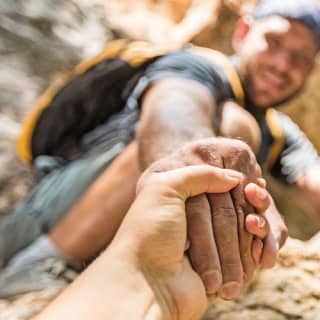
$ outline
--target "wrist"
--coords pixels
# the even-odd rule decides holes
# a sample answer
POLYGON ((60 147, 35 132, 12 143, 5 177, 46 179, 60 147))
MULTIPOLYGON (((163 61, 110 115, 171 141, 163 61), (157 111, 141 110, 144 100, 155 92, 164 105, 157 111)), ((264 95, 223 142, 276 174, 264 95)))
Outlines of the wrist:
POLYGON ((142 261, 134 251, 120 248, 109 247, 107 252, 99 258, 104 266, 113 266, 107 270, 110 270, 109 276, 113 283, 116 283, 121 289, 121 295, 126 303, 126 307, 128 311, 128 318, 135 319, 161 320, 166 319, 171 320, 179 318, 175 302, 167 286, 163 276, 161 274, 157 274, 150 270, 150 267, 144 265, 142 261))

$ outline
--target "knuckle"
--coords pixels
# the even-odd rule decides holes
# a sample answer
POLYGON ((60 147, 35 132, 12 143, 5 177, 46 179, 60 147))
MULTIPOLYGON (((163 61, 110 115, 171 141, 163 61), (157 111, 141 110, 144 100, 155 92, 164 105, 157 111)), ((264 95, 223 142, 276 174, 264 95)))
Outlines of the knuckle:
POLYGON ((189 237, 191 241, 190 247, 194 250, 195 250, 195 254, 201 256, 210 254, 206 252, 211 252, 210 250, 212 247, 211 243, 213 238, 211 232, 206 228, 201 228, 201 226, 206 226, 207 223, 208 225, 208 220, 200 218, 195 224, 194 220, 190 222, 197 226, 195 228, 191 226, 188 226, 189 237))
POLYGON ((249 212, 253 210, 249 206, 242 188, 237 187, 237 188, 232 191, 234 203, 235 203, 236 211, 237 209, 238 214, 244 214, 244 212, 250 213, 249 212))
POLYGON ((222 219, 231 220, 233 221, 237 219, 237 217, 235 213, 235 211, 233 207, 219 207, 214 210, 214 214, 213 215, 214 219, 222 219))
POLYGON ((221 157, 215 145, 211 140, 206 139, 204 140, 203 140, 191 143, 189 147, 193 155, 194 155, 203 162, 209 164, 221 167, 222 165, 221 157))
POLYGON ((231 281, 237 281, 241 282, 243 277, 243 269, 241 264, 239 260, 239 262, 233 262, 229 261, 231 262, 224 262, 222 263, 223 283, 225 283, 231 281))
POLYGON ((208 229, 208 225, 211 224, 211 213, 209 205, 204 204, 200 202, 201 203, 192 203, 188 202, 189 200, 186 203, 186 211, 188 222, 189 224, 188 229, 192 230, 197 227, 197 230, 201 228, 201 234, 196 235, 200 238, 205 234, 207 233, 204 231, 208 229))
POLYGON ((204 212, 208 212, 210 209, 207 199, 204 195, 202 195, 200 196, 192 197, 187 200, 186 205, 186 209, 189 215, 190 214, 200 214, 204 212))
POLYGON ((251 149, 248 144, 243 141, 234 139, 230 142, 230 146, 229 146, 232 151, 242 157, 246 157, 250 158, 253 154, 253 153, 251 149))
POLYGON ((199 253, 199 250, 191 250, 190 252, 190 256, 192 263, 193 266, 199 274, 202 274, 211 270, 220 269, 220 265, 219 261, 216 257, 215 253, 211 251, 207 250, 201 250, 199 253))

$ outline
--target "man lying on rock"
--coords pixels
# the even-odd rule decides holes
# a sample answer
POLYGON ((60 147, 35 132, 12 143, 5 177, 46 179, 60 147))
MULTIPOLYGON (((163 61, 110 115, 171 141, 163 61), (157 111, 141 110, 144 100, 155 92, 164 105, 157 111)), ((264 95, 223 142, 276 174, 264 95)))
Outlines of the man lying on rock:
MULTIPOLYGON (((272 108, 295 96, 303 87, 313 68, 319 48, 320 30, 320 10, 315 1, 286 0, 277 2, 271 0, 260 3, 252 17, 242 17, 236 27, 233 39, 235 55, 229 58, 218 52, 192 46, 173 52, 144 43, 130 43, 121 40, 111 43, 101 54, 77 66, 65 84, 51 87, 42 97, 26 122, 17 146, 21 157, 32 164, 39 176, 39 181, 24 199, 18 203, 14 211, 0 223, 0 258, 5 268, 0 275, 0 296, 21 292, 21 286, 15 279, 23 279, 17 275, 39 272, 35 266, 50 257, 75 265, 89 261, 110 243, 135 196, 136 183, 143 169, 150 167, 159 172, 192 165, 204 164, 235 170, 244 174, 241 184, 232 191, 221 194, 201 194, 187 201, 186 206, 188 224, 189 256, 193 268, 202 278, 208 295, 230 299, 238 296, 258 266, 271 267, 287 235, 287 230, 271 198, 267 211, 245 199, 244 188, 250 181, 261 186, 261 174, 256 162, 284 183, 299 188, 300 194, 320 212, 320 192, 319 157, 309 141, 289 118, 272 108)), ((40 279, 34 283, 28 281, 29 289, 41 287, 40 279)))

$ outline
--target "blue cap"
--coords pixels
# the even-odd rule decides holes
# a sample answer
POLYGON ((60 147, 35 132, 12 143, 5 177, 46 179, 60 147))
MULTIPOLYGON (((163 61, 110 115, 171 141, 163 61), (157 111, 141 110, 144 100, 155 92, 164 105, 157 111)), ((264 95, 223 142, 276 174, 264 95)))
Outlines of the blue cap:
POLYGON ((277 15, 296 20, 301 23, 308 27, 316 36, 319 43, 320 43, 320 7, 318 3, 314 0, 262 0, 255 10, 253 16, 255 19, 259 19, 265 17, 273 15, 277 15))

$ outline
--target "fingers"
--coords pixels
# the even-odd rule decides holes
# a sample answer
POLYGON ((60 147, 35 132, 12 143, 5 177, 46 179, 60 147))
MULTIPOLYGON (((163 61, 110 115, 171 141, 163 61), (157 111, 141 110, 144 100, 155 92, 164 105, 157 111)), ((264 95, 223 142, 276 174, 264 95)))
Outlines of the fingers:
POLYGON ((239 186, 232 191, 232 196, 235 208, 237 212, 238 218, 238 226, 239 242, 241 257, 242 264, 244 273, 244 280, 247 284, 252 278, 256 267, 256 265, 253 259, 252 252, 252 247, 253 235, 247 232, 245 225, 245 219, 246 215, 250 212, 254 212, 254 210, 244 199, 242 188, 243 187, 239 186))
POLYGON ((231 197, 229 193, 225 193, 221 194, 208 194, 208 198, 211 208, 213 229, 220 260, 221 269, 223 278, 223 285, 219 292, 219 296, 225 299, 232 299, 238 296, 241 291, 243 280, 243 272, 240 254, 239 251, 238 228, 237 214, 235 211, 231 197))
POLYGON ((263 214, 267 210, 270 205, 270 199, 267 190, 253 183, 250 183, 246 185, 244 190, 245 192, 246 197, 249 203, 255 208, 257 213, 263 214))
POLYGON ((259 266, 261 261, 261 257, 263 253, 263 241, 259 239, 254 239, 252 243, 252 256, 254 261, 257 267, 258 266, 259 266))
POLYGON ((263 239, 267 236, 270 231, 270 227, 268 222, 264 216, 256 214, 249 214, 245 219, 245 227, 248 232, 252 235, 253 235, 259 238, 259 239, 263 239))
POLYGON ((246 230, 253 235, 257 236, 258 238, 262 239, 266 237, 270 230, 269 224, 264 216, 262 216, 270 206, 270 198, 268 193, 265 189, 260 187, 253 183, 249 183, 244 189, 246 197, 248 201, 255 209, 255 211, 260 215, 254 214, 250 214, 246 217, 245 224, 246 230))
POLYGON ((264 268, 269 268, 273 267, 276 261, 279 250, 284 243, 288 235, 288 231, 286 226, 281 216, 272 200, 271 199, 271 204, 269 208, 266 213, 266 216, 270 225, 270 231, 264 241, 264 247, 261 259, 261 266, 264 268))
POLYGON ((264 247, 260 263, 262 268, 272 268, 275 264, 277 259, 279 248, 278 242, 277 242, 272 233, 269 233, 265 240, 264 241, 264 247))
POLYGON ((189 199, 188 199, 186 203, 187 230, 190 246, 188 251, 191 262, 194 269, 201 277, 206 288, 207 295, 210 296, 215 294, 221 286, 222 280, 219 257, 216 246, 212 228, 210 207, 206 195, 200 195, 189 199))
MULTIPOLYGON (((245 226, 247 231, 251 234, 258 238, 253 240, 252 247, 252 257, 256 266, 258 266, 261 262, 262 257, 265 251, 266 255, 270 255, 268 249, 264 251, 264 245, 262 239, 266 238, 270 231, 270 227, 267 219, 263 216, 270 205, 270 198, 267 191, 263 188, 265 187, 264 179, 258 179, 259 180, 264 180, 260 181, 259 186, 255 184, 250 183, 246 186, 244 190, 246 197, 248 201, 255 209, 259 214, 250 214, 246 216, 245 221, 245 226)), ((269 260, 269 258, 266 259, 269 260)))
POLYGON ((266 180, 263 178, 258 178, 257 181, 257 185, 262 188, 266 188, 267 184, 266 180))
POLYGON ((185 200, 190 197, 209 192, 210 193, 216 193, 227 192, 236 186, 240 180, 241 174, 235 171, 227 169, 222 169, 206 165, 196 165, 192 166, 189 166, 165 172, 155 173, 146 172, 139 181, 137 189, 139 193, 147 184, 152 184, 157 185, 161 184, 173 189, 185 200))
POLYGON ((271 200, 271 204, 269 208, 266 213, 266 217, 270 225, 270 227, 272 231, 274 239, 276 239, 279 248, 281 248, 284 244, 288 236, 288 230, 284 221, 281 215, 277 209, 272 199, 271 200))

